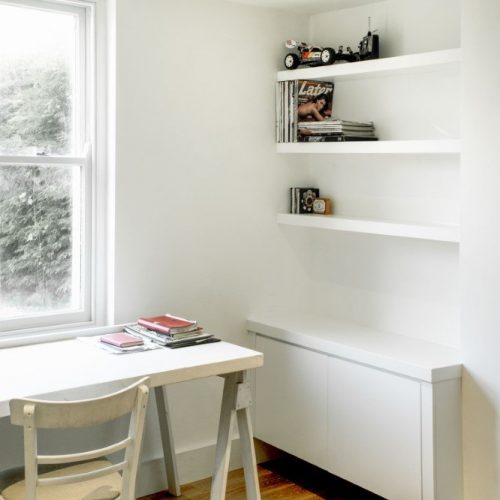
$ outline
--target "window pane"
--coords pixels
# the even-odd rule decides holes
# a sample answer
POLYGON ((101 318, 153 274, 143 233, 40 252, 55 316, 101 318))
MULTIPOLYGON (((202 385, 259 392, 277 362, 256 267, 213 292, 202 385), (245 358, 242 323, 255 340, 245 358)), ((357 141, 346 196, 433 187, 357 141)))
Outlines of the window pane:
POLYGON ((40 166, 2 165, 0 169, 0 315, 1 319, 58 311, 64 312, 79 309, 81 300, 80 271, 80 245, 81 223, 80 209, 81 191, 81 170, 77 166, 40 166))
POLYGON ((75 97, 77 33, 77 19, 73 14, 0 4, 0 154, 73 154, 75 147, 75 97))

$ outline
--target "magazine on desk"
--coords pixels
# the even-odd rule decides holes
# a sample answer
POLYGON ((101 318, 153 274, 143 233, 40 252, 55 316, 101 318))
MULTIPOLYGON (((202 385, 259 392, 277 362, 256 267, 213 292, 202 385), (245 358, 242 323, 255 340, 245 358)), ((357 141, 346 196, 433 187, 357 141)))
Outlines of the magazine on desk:
POLYGON ((77 341, 78 340, 95 347, 106 352, 114 354, 127 354, 141 352, 158 349, 162 347, 162 346, 153 342, 149 340, 144 340, 143 344, 127 347, 119 347, 102 341, 100 336, 90 336, 88 337, 77 337, 77 341))

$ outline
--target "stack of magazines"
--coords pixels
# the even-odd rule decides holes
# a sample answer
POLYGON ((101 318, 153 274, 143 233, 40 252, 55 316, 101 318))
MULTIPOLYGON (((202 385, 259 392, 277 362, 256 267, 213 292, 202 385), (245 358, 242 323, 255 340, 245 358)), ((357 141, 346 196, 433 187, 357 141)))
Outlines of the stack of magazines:
POLYGON ((364 141, 377 140, 375 133, 375 128, 373 122, 356 122, 332 118, 321 121, 306 121, 298 123, 298 138, 299 142, 332 142, 355 141, 364 141))
POLYGON ((279 81, 277 85, 276 104, 276 134, 277 142, 282 143, 286 143, 297 142, 298 133, 297 128, 298 122, 310 120, 321 120, 332 115, 332 108, 334 88, 334 82, 327 82, 311 80, 279 81))
POLYGON ((190 320, 168 314, 157 316, 139 318, 136 324, 126 326, 124 330, 133 335, 149 339, 158 344, 171 348, 184 347, 220 341, 211 334, 204 333, 202 327, 194 320, 190 320))

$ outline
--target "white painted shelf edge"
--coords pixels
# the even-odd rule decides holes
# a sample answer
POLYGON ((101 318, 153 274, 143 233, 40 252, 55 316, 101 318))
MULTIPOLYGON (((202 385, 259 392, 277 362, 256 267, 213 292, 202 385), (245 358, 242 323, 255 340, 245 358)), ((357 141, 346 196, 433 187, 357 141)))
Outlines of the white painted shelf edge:
POLYGON ((399 335, 387 333, 358 325, 354 322, 313 315, 287 314, 268 314, 261 317, 257 316, 251 317, 247 322, 247 331, 270 338, 334 356, 426 382, 433 383, 461 377, 462 363, 459 351, 454 348, 399 335))
POLYGON ((277 143, 277 153, 302 154, 460 154, 461 147, 458 139, 449 140, 390 140, 368 141, 340 142, 306 143, 277 143))
POLYGON ((373 76, 389 73, 394 74, 412 72, 425 69, 431 67, 456 67, 458 70, 461 59, 461 48, 443 50, 370 60, 353 63, 334 64, 329 66, 324 66, 309 68, 301 68, 294 70, 285 70, 277 72, 277 81, 285 81, 301 79, 306 79, 323 80, 334 79, 338 80, 373 76))
POLYGON ((460 242, 459 233, 459 226, 426 225, 402 223, 364 219, 358 219, 335 216, 314 215, 300 214, 288 214, 282 213, 277 216, 277 224, 342 231, 381 235, 387 236, 402 237, 456 243, 460 242))

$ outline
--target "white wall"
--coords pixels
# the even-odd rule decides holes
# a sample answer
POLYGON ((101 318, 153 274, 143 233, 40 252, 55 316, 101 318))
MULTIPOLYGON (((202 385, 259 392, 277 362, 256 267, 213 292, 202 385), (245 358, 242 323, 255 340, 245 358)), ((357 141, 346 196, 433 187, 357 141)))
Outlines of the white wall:
POLYGON ((465 494, 467 500, 494 500, 500 498, 500 259, 500 140, 500 59, 490 54, 498 45, 498 27, 500 23, 500 3, 496 0, 485 0, 479 3, 470 0, 463 0, 462 28, 463 36, 463 91, 462 220, 461 275, 462 342, 464 355, 463 404, 465 494))
MULTIPOLYGON (((310 233, 312 252, 309 270, 315 284, 314 305, 318 312, 348 319, 382 330, 459 347, 458 264, 458 246, 454 244, 363 235, 317 231, 310 233)), ((416 223, 454 225, 459 224, 459 160, 457 156, 421 155, 312 155, 304 159, 307 184, 320 187, 322 195, 333 198, 336 215, 416 223)), ((456 139, 460 137, 460 80, 457 71, 435 71, 416 74, 360 79, 335 83, 333 114, 342 119, 374 121, 379 139, 456 139)), ((367 21, 370 16, 372 28, 378 30, 383 57, 460 47, 459 0, 448 0, 437 3, 432 1, 388 0, 381 2, 315 15, 310 19, 311 41, 335 47, 350 45, 355 49, 367 29, 367 21)))
MULTIPOLYGON (((242 344, 246 343, 245 321, 251 311, 269 304, 304 307, 304 294, 309 280, 298 252, 307 243, 292 235, 293 246, 278 229, 274 214, 284 209, 290 173, 287 162, 275 154, 274 133, 274 91, 275 72, 284 56, 284 40, 290 36, 305 37, 305 28, 300 18, 266 9, 247 7, 215 0, 119 0, 117 4, 117 97, 115 322, 134 321, 138 316, 170 312, 196 318, 209 331, 224 339, 242 344)), ((211 446, 215 441, 221 383, 211 380, 174 387, 170 391, 176 443, 179 452, 211 446)), ((160 456, 154 414, 150 413, 144 459, 160 456)), ((191 479, 185 467, 181 467, 181 480, 191 479)))
POLYGON ((380 36, 381 48, 381 57, 387 57, 445 49, 456 48, 460 46, 460 13, 457 0, 421 0, 417 1, 407 0, 385 0, 365 5, 318 14, 312 17, 311 37, 316 44, 351 47, 356 51, 359 41, 368 29, 368 17, 371 17, 371 29, 377 31, 380 36))
POLYGON ((251 8, 217 1, 124 0, 118 2, 116 238, 116 321, 134 320, 137 316, 168 310, 198 318, 206 327, 234 340, 244 341, 242 325, 248 311, 270 299, 292 305, 300 298, 301 271, 292 252, 276 228, 275 214, 286 195, 288 173, 283 160, 274 154, 274 73, 284 51, 280 49, 289 26, 298 20, 264 9, 251 8))

